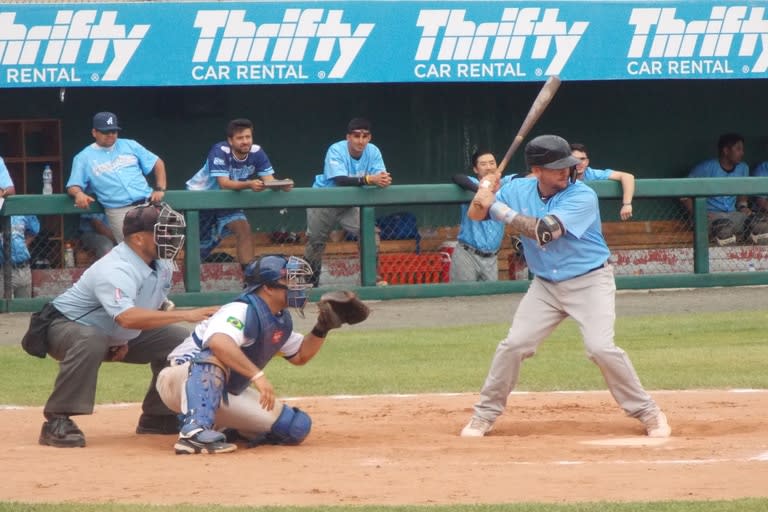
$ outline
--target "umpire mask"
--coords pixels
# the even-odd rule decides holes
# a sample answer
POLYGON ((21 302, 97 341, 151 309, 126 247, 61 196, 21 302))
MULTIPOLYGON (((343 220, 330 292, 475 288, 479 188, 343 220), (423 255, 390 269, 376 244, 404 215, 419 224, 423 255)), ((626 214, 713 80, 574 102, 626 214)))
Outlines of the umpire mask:
POLYGON ((174 261, 176 256, 184 245, 186 223, 183 215, 171 208, 168 204, 163 202, 157 205, 160 209, 157 221, 154 227, 154 237, 157 248, 158 258, 161 259, 174 261))

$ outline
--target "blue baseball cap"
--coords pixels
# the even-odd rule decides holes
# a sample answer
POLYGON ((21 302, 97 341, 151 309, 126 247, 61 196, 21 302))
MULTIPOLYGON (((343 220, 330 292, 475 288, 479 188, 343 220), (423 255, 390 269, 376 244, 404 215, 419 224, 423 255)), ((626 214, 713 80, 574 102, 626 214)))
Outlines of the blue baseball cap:
POLYGON ((99 112, 93 116, 93 129, 103 132, 116 131, 122 130, 118 124, 118 118, 114 113, 108 112, 99 112))

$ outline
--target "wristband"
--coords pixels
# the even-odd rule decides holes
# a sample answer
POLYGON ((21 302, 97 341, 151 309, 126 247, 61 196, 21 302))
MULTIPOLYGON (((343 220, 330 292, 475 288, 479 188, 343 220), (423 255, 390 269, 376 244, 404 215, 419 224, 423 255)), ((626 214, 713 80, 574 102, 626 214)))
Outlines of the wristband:
POLYGON ((621 205, 626 206, 632 206, 632 203, 624 203, 621 205))
POLYGON ((152 189, 156 192, 165 192, 166 190, 166 188, 164 187, 156 186, 152 189))
POLYGON ((317 324, 312 328, 311 334, 319 338, 324 339, 327 335, 328 331, 329 330, 320 328, 317 324))
POLYGON ((265 374, 263 370, 261 370, 253 376, 250 380, 250 382, 254 383, 259 379, 265 376, 265 374))
POLYGON ((494 219, 498 220, 507 224, 511 223, 514 218, 518 215, 518 212, 510 208, 506 205, 496 200, 490 208, 489 212, 489 216, 494 219))

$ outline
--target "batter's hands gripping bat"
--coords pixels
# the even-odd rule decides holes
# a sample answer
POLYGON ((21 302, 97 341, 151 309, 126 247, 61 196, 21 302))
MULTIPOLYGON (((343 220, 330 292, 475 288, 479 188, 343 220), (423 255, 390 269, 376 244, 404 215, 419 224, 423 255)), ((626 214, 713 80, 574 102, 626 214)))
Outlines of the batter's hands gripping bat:
POLYGON ((553 75, 549 77, 534 101, 516 135, 512 143, 498 166, 498 173, 503 173, 511 158, 542 114, 548 106, 559 87, 561 82, 559 77, 553 75))

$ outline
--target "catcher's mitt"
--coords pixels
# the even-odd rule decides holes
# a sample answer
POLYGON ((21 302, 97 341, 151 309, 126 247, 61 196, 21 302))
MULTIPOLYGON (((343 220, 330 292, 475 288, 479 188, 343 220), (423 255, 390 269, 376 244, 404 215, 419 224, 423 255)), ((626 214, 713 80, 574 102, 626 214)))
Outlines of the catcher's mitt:
POLYGON ((357 296, 354 292, 348 291, 332 291, 323 294, 317 304, 319 312, 316 326, 325 331, 340 327, 343 323, 352 324, 356 324, 362 322, 369 316, 370 310, 357 296))

